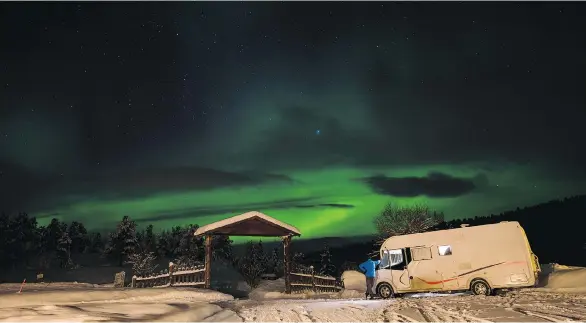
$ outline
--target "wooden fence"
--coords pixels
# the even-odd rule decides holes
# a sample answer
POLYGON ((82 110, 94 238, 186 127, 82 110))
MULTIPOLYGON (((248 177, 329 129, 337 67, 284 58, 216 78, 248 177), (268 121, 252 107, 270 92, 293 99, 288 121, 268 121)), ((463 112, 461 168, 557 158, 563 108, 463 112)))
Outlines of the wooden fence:
POLYGON ((131 286, 133 288, 164 287, 177 286, 205 287, 205 267, 204 265, 189 267, 176 267, 173 263, 169 263, 169 270, 164 270, 157 274, 153 274, 149 276, 141 277, 133 276, 131 286))
POLYGON ((300 293, 310 291, 317 293, 328 293, 337 292, 343 289, 343 285, 341 281, 331 276, 326 276, 316 275, 313 266, 311 266, 305 270, 297 270, 302 272, 290 272, 291 282, 291 289, 293 293, 300 293))

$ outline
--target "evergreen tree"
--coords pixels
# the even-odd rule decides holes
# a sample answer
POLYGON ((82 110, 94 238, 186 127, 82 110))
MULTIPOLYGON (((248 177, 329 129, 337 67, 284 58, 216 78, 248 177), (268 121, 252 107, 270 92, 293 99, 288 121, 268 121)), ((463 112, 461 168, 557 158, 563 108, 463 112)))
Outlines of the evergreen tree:
POLYGON ((284 268, 283 260, 281 256, 281 250, 277 247, 273 249, 273 250, 270 257, 269 264, 272 273, 274 273, 277 277, 281 277, 283 274, 283 266, 284 268))
MULTIPOLYGON (((36 231, 39 236, 38 256, 39 268, 41 270, 45 270, 51 267, 55 260, 60 260, 63 255, 62 250, 60 254, 60 241, 64 234, 63 229, 67 230, 66 225, 62 224, 57 218, 53 218, 49 224, 45 227, 40 228, 36 231)), ((63 265, 60 261, 59 266, 63 265)))
POLYGON ((73 262, 71 258, 71 254, 72 240, 67 229, 67 224, 61 222, 61 235, 57 241, 56 252, 57 258, 59 259, 61 268, 70 268, 73 266, 73 262))
POLYGON ((295 252, 291 258, 291 270, 297 272, 306 272, 308 268, 308 266, 304 264, 305 259, 305 255, 304 254, 300 252, 295 252))
POLYGON ((10 233, 9 228, 9 219, 8 215, 4 213, 0 213, 0 232, 3 234, 0 234, 0 266, 5 267, 10 263, 9 246, 10 237, 9 236, 10 233))
MULTIPOLYGON (((233 258, 232 244, 232 240, 230 240, 228 236, 213 236, 212 241, 212 258, 218 260, 227 261, 231 261, 233 258)), ((205 254, 204 238, 199 238, 197 244, 198 242, 198 248, 200 252, 202 260, 205 254)))
POLYGON ((144 234, 145 234, 144 230, 137 230, 136 233, 136 237, 138 245, 141 249, 144 249, 144 234))
POLYGON ((46 227, 39 227, 37 231, 38 239, 39 240, 37 253, 38 261, 38 270, 41 272, 45 270, 50 268, 53 259, 56 251, 54 252, 49 249, 49 229, 46 227))
POLYGON ((156 236, 153 231, 153 225, 148 225, 145 230, 143 236, 143 247, 145 251, 150 252, 156 252, 157 250, 157 245, 156 236))
POLYGON ((172 237, 170 231, 166 230, 163 230, 159 235, 156 243, 157 247, 157 254, 161 256, 165 257, 169 259, 174 259, 174 251, 175 247, 173 246, 172 237))
POLYGON ((136 236, 136 223, 127 216, 124 216, 121 222, 118 223, 116 231, 110 234, 108 240, 104 253, 108 256, 114 257, 118 261, 118 265, 121 267, 128 256, 136 252, 138 244, 136 236))
POLYGON ((7 247, 9 250, 10 259, 13 266, 22 265, 28 265, 31 257, 34 256, 38 248, 36 235, 37 229, 37 223, 35 217, 30 217, 25 213, 20 213, 16 216, 8 218, 8 227, 6 232, 2 232, 8 236, 9 238, 7 247))
POLYGON ((175 260, 178 264, 192 266, 203 262, 205 252, 202 246, 201 239, 194 236, 194 234, 198 227, 197 225, 191 225, 181 228, 176 228, 175 233, 177 237, 178 243, 175 249, 175 260))
POLYGON ((56 252, 59 239, 63 236, 63 227, 61 223, 57 218, 53 218, 46 228, 46 233, 45 237, 46 243, 46 250, 49 252, 56 252))
POLYGON ((82 253, 86 248, 89 242, 88 232, 83 224, 74 220, 69 226, 68 231, 69 238, 71 239, 71 251, 77 253, 82 253))
POLYGON ((321 275, 331 276, 335 275, 336 271, 336 267, 333 265, 329 246, 326 244, 324 244, 324 248, 320 254, 321 262, 321 267, 319 271, 321 275))
POLYGON ((88 238, 87 239, 88 241, 84 252, 87 253, 104 253, 104 242, 102 236, 100 232, 93 232, 88 234, 88 238))

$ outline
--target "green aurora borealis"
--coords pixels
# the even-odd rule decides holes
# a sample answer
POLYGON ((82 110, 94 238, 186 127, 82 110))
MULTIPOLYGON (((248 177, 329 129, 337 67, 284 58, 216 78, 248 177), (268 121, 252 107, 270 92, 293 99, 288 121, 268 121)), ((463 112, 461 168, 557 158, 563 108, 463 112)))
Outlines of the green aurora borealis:
MULTIPOLYGON (((64 220, 76 220, 84 222, 91 228, 109 228, 124 215, 129 215, 143 226, 149 223, 161 228, 194 223, 203 225, 251 210, 257 210, 298 227, 303 234, 302 238, 312 238, 328 236, 357 236, 371 234, 375 231, 372 220, 386 203, 391 202, 406 205, 423 202, 435 209, 445 212, 448 219, 485 215, 539 202, 555 197, 563 197, 571 194, 578 188, 569 182, 553 182, 545 178, 528 182, 526 178, 533 175, 531 169, 516 166, 489 174, 490 182, 467 195, 450 198, 433 198, 422 196, 407 198, 395 198, 373 193, 369 187, 356 179, 368 175, 385 173, 385 169, 355 169, 345 168, 315 171, 293 172, 289 174, 295 182, 242 187, 221 188, 204 191, 182 191, 170 193, 161 192, 144 197, 117 199, 102 199, 98 197, 70 197, 67 206, 33 214, 47 220, 53 215, 64 220)), ((461 177, 474 177, 479 168, 436 165, 432 167, 392 169, 393 176, 425 176, 430 169, 461 177)))
POLYGON ((5 3, 0 11, 0 148, 0 212, 27 212, 44 225, 52 218, 82 222, 91 230, 110 230, 126 214, 143 227, 152 223, 158 230, 186 224, 203 225, 254 209, 300 228, 303 238, 363 236, 374 233, 373 219, 388 202, 404 205, 420 203, 445 213, 447 219, 484 216, 586 192, 586 151, 584 147, 586 111, 586 43, 580 41, 586 28, 582 3, 531 3, 384 2, 195 2, 93 3, 5 3))

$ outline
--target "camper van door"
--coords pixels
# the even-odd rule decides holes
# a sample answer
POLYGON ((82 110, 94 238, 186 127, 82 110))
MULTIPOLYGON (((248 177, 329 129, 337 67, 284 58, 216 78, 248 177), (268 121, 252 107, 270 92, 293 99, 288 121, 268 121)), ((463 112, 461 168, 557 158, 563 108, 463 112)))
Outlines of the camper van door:
POLYGON ((411 285, 407 268, 407 260, 405 256, 405 251, 402 249, 395 249, 393 250, 384 250, 383 253, 380 269, 378 272, 376 285, 381 282, 390 282, 393 287, 396 291, 409 290, 411 285))
POLYGON ((410 248, 411 254, 411 261, 408 266, 409 273, 412 278, 411 286, 414 290, 421 291, 427 291, 440 290, 444 288, 444 283, 440 272, 436 260, 433 258, 432 251, 433 246, 419 246, 417 247, 410 248))

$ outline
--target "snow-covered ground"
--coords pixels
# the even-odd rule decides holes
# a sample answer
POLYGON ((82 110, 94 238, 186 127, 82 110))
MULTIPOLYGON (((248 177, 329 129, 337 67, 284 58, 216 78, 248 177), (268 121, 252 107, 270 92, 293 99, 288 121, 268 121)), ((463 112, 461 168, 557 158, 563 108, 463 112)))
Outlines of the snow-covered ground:
POLYGON ((285 295, 280 292, 284 286, 282 281, 267 281, 252 292, 249 300, 234 300, 232 296, 209 290, 182 288, 144 289, 114 289, 110 286, 65 283, 37 284, 26 285, 22 293, 18 294, 19 284, 0 284, 0 321, 66 321, 71 322, 94 321, 207 321, 230 322, 242 321, 271 322, 383 322, 387 321, 408 322, 466 321, 473 322, 511 322, 515 321, 540 322, 586 321, 586 268, 560 267, 542 281, 542 287, 519 290, 492 297, 474 296, 466 293, 454 294, 417 294, 389 300, 364 300, 363 278, 353 273, 345 274, 347 289, 340 293, 316 295, 308 293, 285 295))
MULTIPOLYGON (((210 321, 243 321, 234 312, 227 310, 211 302, 234 300, 231 296, 213 291, 197 289, 176 288, 156 289, 130 289, 118 290, 111 288, 105 288, 87 287, 83 289, 71 284, 73 289, 65 290, 67 284, 54 284, 53 289, 43 289, 37 285, 35 290, 25 288, 21 294, 14 292, 10 294, 6 293, 0 296, 0 321, 65 321, 72 322, 95 321, 210 321)), ((5 292, 15 286, 2 286, 5 292)))
POLYGON ((431 297, 401 298, 389 300, 277 300, 264 301, 263 303, 240 301, 238 306, 233 308, 245 321, 268 322, 373 322, 485 322, 512 322, 516 321, 541 322, 586 321, 586 295, 582 294, 543 292, 528 289, 507 294, 503 296, 486 297, 467 295, 452 295, 444 297, 431 297))

